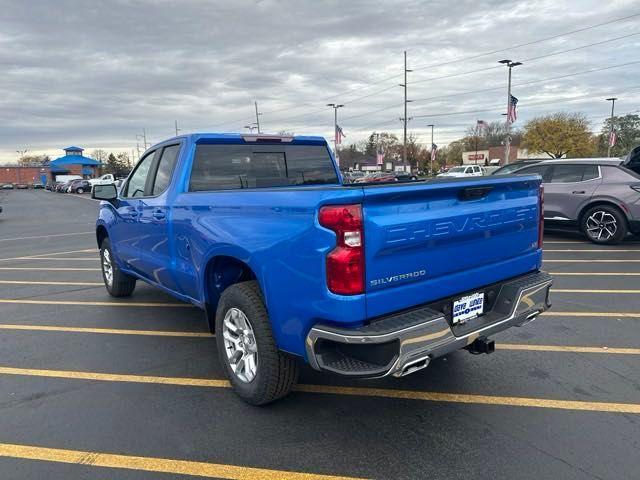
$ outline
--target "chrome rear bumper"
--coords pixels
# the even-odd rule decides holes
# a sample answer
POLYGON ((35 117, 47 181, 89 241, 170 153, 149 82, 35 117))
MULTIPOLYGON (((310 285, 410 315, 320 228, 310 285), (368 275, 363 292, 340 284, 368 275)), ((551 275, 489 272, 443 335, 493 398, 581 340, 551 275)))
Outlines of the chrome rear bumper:
POLYGON ((347 329, 318 324, 311 329, 306 339, 306 349, 309 362, 313 368, 353 377, 375 378, 389 375, 402 376, 426 367, 432 359, 468 346, 480 337, 486 337, 514 326, 522 326, 532 321, 541 313, 549 308, 549 290, 554 279, 545 272, 536 272, 491 286, 496 295, 489 311, 463 325, 450 326, 450 316, 442 306, 450 304, 449 299, 382 318, 356 329, 347 329))

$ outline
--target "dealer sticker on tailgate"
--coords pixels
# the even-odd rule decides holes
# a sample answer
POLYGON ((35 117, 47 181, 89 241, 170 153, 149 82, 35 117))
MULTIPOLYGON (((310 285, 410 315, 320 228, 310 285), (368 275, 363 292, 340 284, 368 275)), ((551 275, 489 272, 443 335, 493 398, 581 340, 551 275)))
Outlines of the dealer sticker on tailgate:
POLYGON ((455 324, 467 321, 483 313, 484 301, 484 293, 478 292, 461 298, 453 302, 453 312, 452 323, 455 324))

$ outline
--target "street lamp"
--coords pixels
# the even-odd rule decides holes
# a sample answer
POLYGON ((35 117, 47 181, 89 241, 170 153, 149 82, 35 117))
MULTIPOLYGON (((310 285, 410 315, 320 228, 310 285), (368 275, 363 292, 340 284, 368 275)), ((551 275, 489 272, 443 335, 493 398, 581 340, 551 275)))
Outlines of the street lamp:
POLYGON ((337 113, 338 109, 344 107, 344 104, 329 103, 325 105, 334 109, 334 143, 335 155, 336 161, 339 167, 339 160, 338 147, 339 141, 338 136, 338 132, 337 113))
MULTIPOLYGON (((507 113, 508 113, 511 106, 511 88, 512 68, 523 64, 521 63, 523 62, 513 61, 509 59, 505 59, 498 62, 508 67, 508 79, 507 102, 507 113)), ((510 148, 510 144, 511 140, 510 133, 511 123, 510 116, 507 114, 507 121, 506 120, 507 134, 505 144, 505 164, 509 164, 510 148)))
POLYGON ((609 137, 608 142, 608 150, 607 157, 611 157, 612 137, 614 129, 613 127, 614 121, 614 110, 615 102, 618 98, 613 97, 605 99, 612 102, 611 107, 610 129, 609 137))

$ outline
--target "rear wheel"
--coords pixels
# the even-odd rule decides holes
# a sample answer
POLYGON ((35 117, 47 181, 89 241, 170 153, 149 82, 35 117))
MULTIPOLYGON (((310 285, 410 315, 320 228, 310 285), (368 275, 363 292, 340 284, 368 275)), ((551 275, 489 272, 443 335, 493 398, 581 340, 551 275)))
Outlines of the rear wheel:
POLYGON ((100 252, 101 265, 104 284, 107 290, 110 295, 116 297, 126 297, 132 294, 136 285, 136 279, 120 270, 117 265, 114 258, 109 239, 105 238, 102 242, 100 252))
POLYGON ((85 193, 84 192, 84 189, 81 187, 77 189, 76 192, 76 193, 81 194, 85 193))
POLYGON ((289 355, 279 351, 274 340, 268 315, 257 282, 250 281, 236 284, 229 287, 222 293, 216 312, 216 339, 219 358, 235 392, 247 403, 255 405, 264 405, 287 395, 297 381, 299 368, 297 361, 289 355))
POLYGON ((582 230, 589 240, 598 244, 615 244, 621 242, 625 237, 628 231, 627 222, 625 217, 617 208, 606 205, 599 205, 590 209, 583 215, 581 225, 582 230))

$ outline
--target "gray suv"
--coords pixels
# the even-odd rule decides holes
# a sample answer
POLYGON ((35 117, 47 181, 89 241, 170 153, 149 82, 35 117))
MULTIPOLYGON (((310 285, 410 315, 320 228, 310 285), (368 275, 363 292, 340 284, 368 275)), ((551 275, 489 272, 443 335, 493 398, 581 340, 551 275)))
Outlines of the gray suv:
POLYGON ((576 229, 584 233, 590 241, 600 244, 613 244, 622 241, 628 233, 640 234, 640 174, 640 162, 632 162, 629 156, 625 159, 597 159, 551 160, 545 161, 521 168, 514 174, 539 174, 543 177, 544 193, 545 227, 552 229, 576 229))

